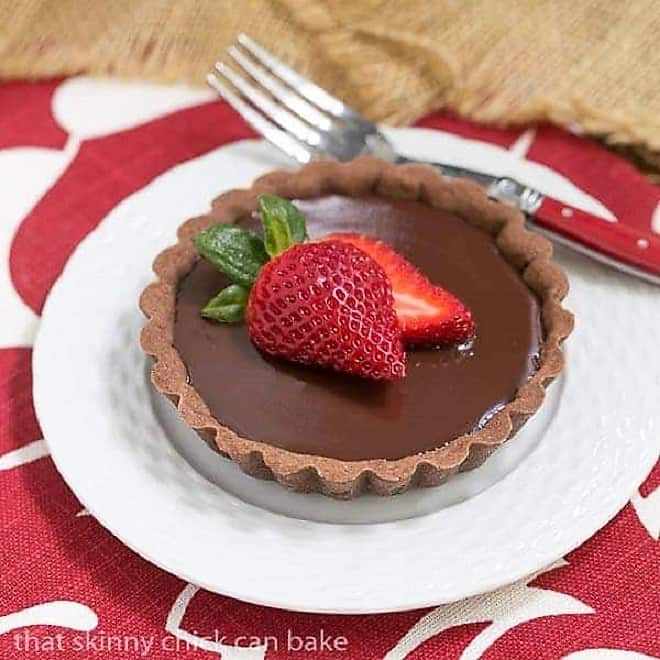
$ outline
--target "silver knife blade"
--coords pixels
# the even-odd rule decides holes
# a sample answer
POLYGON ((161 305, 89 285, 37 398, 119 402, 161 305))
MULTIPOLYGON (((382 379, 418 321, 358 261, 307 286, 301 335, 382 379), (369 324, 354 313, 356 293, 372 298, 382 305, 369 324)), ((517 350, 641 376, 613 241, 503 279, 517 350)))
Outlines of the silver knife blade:
POLYGON ((431 163, 434 167, 438 169, 447 176, 454 178, 465 178, 473 180, 487 189, 497 182, 500 177, 495 176, 465 168, 446 164, 436 163, 431 163))
MULTIPOLYGON (((527 186, 508 176, 496 176, 463 167, 437 162, 428 162, 446 176, 453 178, 465 178, 474 181, 486 189, 489 196, 499 201, 516 207, 528 214, 533 214, 539 207, 543 199, 543 194, 531 187, 527 186)), ((419 162, 401 156, 396 162, 419 162)))

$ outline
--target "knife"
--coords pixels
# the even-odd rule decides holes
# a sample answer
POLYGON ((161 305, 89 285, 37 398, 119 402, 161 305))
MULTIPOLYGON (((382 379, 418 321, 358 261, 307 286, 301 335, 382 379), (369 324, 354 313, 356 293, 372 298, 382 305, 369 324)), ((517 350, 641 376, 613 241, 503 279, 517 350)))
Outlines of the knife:
POLYGON ((461 167, 436 162, 432 165, 448 177, 470 179, 484 187, 491 198, 518 208, 525 214, 529 225, 555 242, 565 245, 602 263, 660 286, 660 237, 652 232, 639 230, 619 222, 609 222, 592 214, 552 198, 510 177, 499 177, 461 167))

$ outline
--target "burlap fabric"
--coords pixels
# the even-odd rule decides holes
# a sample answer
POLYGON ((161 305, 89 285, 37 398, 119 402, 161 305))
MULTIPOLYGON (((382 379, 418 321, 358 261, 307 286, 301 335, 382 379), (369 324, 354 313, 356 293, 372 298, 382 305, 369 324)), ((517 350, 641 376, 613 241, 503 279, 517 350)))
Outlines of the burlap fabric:
POLYGON ((513 123, 547 120, 576 127, 626 148, 657 169, 660 149, 660 2, 649 0, 395 0, 0 0, 0 77, 49 76, 84 72, 203 84, 206 71, 240 30, 248 33, 373 119, 403 124, 430 110, 446 106, 465 116, 481 121, 513 123))

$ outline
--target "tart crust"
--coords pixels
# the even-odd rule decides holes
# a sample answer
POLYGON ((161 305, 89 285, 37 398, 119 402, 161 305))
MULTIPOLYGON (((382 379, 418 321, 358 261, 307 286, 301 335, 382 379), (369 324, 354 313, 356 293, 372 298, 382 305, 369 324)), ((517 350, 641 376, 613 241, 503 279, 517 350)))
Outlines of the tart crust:
POLYGON ((573 315, 560 305, 569 288, 565 274, 550 262, 553 247, 545 238, 526 230, 521 212, 489 199, 481 188, 472 182, 446 179, 428 165, 409 164, 397 166, 375 158, 365 157, 346 163, 321 160, 293 172, 277 171, 258 178, 250 189, 230 191, 214 199, 210 213, 187 221, 178 229, 178 243, 159 254, 152 265, 158 280, 143 291, 139 304, 147 319, 140 338, 143 350, 155 359, 150 378, 158 391, 174 402, 182 419, 214 450, 236 462, 244 472, 261 479, 273 479, 295 492, 318 492, 336 498, 348 499, 367 492, 382 495, 393 495, 415 487, 438 486, 454 473, 478 467, 498 447, 508 440, 542 404, 546 386, 562 371, 564 360, 560 345, 573 329, 573 315), (518 390, 513 400, 501 408, 482 428, 461 436, 436 449, 395 460, 379 459, 351 461, 298 453, 239 436, 212 416, 207 405, 189 381, 186 366, 172 342, 178 283, 192 268, 199 256, 191 240, 194 235, 211 224, 233 222, 257 209, 259 194, 271 193, 292 199, 338 194, 357 197, 372 193, 386 198, 414 200, 452 213, 493 235, 501 255, 520 272, 523 280, 540 300, 543 335, 538 368, 518 390))

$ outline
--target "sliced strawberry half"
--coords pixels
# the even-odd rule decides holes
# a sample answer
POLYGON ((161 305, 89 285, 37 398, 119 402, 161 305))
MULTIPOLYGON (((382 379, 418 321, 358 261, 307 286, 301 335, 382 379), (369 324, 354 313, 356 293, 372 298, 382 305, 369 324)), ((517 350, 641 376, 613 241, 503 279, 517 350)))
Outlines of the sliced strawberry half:
POLYGON ((470 309, 455 296, 441 287, 434 284, 414 266, 387 244, 373 237, 355 233, 336 233, 324 237, 322 240, 332 240, 351 244, 366 253, 382 267, 391 282, 397 319, 401 328, 403 342, 409 345, 424 345, 464 343, 473 337, 475 330, 475 325, 470 309))

